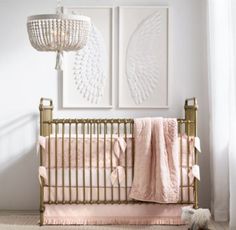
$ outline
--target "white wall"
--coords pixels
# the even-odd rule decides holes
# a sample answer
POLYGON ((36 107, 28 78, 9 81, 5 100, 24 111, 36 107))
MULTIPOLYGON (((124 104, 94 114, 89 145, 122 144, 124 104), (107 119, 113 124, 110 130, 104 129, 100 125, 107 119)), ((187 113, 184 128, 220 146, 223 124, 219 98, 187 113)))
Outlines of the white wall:
MULTIPOLYGON (((201 173, 200 201, 202 206, 209 207, 210 202, 208 132, 208 103, 207 92, 206 47, 205 28, 206 24, 205 15, 205 0, 165 0, 161 1, 147 0, 106 1, 102 0, 96 1, 89 0, 85 1, 65 0, 63 4, 76 6, 83 5, 113 4, 132 5, 140 5, 169 4, 172 8, 172 40, 171 44, 172 62, 172 68, 169 88, 170 92, 170 109, 134 110, 125 110, 115 108, 111 110, 61 110, 61 82, 54 69, 55 55, 50 53, 41 53, 34 50, 29 43, 26 28, 26 16, 33 14, 54 12, 56 0, 0 0, 0 118, 0 209, 17 210, 37 210, 39 202, 39 189, 37 177, 38 157, 35 150, 35 144, 38 133, 38 105, 40 97, 49 97, 55 100, 56 115, 72 117, 125 117, 158 116, 181 117, 183 113, 183 105, 185 98, 195 96, 199 99, 199 136, 201 137, 203 153, 200 157, 201 173)), ((115 95, 117 100, 117 82, 115 82, 115 95)))

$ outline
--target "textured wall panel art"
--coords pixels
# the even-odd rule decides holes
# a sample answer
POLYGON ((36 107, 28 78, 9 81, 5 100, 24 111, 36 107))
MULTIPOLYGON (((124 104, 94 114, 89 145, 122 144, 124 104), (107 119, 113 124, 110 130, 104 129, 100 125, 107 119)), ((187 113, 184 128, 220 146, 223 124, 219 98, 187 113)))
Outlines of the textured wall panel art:
POLYGON ((164 7, 120 7, 119 10, 119 107, 124 108, 164 108, 168 107, 168 8, 164 7))
POLYGON ((91 30, 87 44, 83 49, 76 52, 70 52, 65 55, 65 65, 63 75, 63 108, 108 108, 112 107, 112 87, 113 65, 113 9, 109 7, 83 7, 81 8, 67 8, 66 12, 85 15, 90 17, 92 22, 91 30))

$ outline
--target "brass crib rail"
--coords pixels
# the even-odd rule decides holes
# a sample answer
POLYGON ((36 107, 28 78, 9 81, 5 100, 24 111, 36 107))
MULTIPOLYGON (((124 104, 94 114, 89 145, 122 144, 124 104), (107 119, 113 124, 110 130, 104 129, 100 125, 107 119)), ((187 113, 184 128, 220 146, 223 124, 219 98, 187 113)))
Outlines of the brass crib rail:
MULTIPOLYGON (((131 135, 131 179, 133 179, 134 173, 135 146, 134 131, 134 119, 53 119, 52 113, 53 111, 53 104, 51 99, 44 99, 42 98, 40 102, 40 135, 44 136, 48 136, 48 186, 43 179, 40 188, 40 224, 43 224, 43 215, 46 204, 141 204, 142 202, 128 199, 128 194, 129 190, 128 183, 128 155, 126 147, 124 163, 125 175, 125 181, 124 192, 119 184, 114 188, 112 184, 107 185, 107 174, 108 164, 106 166, 107 148, 110 147, 110 166, 109 164, 110 174, 114 170, 113 153, 113 146, 112 142, 115 134, 119 137, 122 135, 127 144, 128 139, 128 135, 131 135), (76 165, 75 178, 76 176, 75 195, 75 199, 72 199, 72 171, 71 159, 72 129, 74 130, 75 138, 75 146, 76 150, 75 155, 76 165), (61 134, 62 163, 61 167, 62 171, 61 181, 62 185, 62 199, 58 200, 58 138, 58 134, 61 134), (65 183, 65 140, 66 128, 69 139, 69 186, 66 188, 65 183), (55 134, 54 142, 55 158, 55 185, 52 189, 51 182, 51 134, 55 134), (89 135, 89 186, 86 188, 86 177, 85 173, 86 163, 85 157, 87 153, 86 146, 86 134, 89 135), (93 197, 93 181, 92 172, 93 166, 96 168, 97 176, 96 174, 97 188, 96 197, 93 197), (96 166, 92 164, 93 143, 94 133, 96 138, 96 147, 97 153, 96 166), (82 194, 79 190, 79 160, 82 161, 82 194), (103 138, 103 160, 99 153, 100 143, 101 138, 103 138), (103 164, 103 178, 100 177, 99 168, 101 159, 103 164), (48 201, 44 201, 44 197, 45 189, 48 189, 48 201), (82 134, 82 146, 79 146, 78 136, 82 134), (69 189, 69 199, 66 199, 66 190, 69 189), (86 198, 86 192, 89 188, 89 199, 86 198), (79 159, 79 147, 83 157, 79 159), (100 188, 104 189, 103 198, 101 193, 100 188), (108 191, 110 191, 110 200, 108 197, 108 191), (52 190, 54 190, 54 197, 52 197, 52 190), (107 138, 109 138, 109 145, 107 143, 107 138), (44 105, 45 101, 50 104, 44 105), (122 193, 125 198, 121 199, 122 193), (103 186, 100 185, 103 179, 103 186), (115 199, 115 193, 117 196, 115 199), (108 190, 108 185, 110 190, 108 190)), ((187 141, 187 149, 190 154, 190 136, 196 136, 197 132, 197 102, 195 98, 185 100, 185 119, 178 119, 178 127, 179 133, 185 132, 188 136, 187 141)), ((180 199, 179 204, 191 204, 190 197, 190 189, 194 190, 194 207, 198 208, 198 182, 194 178, 194 183, 190 185, 190 179, 187 180, 187 186, 183 186, 183 175, 182 171, 183 159, 183 152, 182 147, 183 139, 180 135, 180 199), (183 200, 183 189, 187 188, 188 200, 187 202, 183 200)), ((43 166, 43 149, 40 147, 40 165, 43 166)), ((189 154, 187 156, 187 169, 189 174, 191 169, 190 164, 189 154)), ((197 153, 195 149, 195 155, 192 163, 197 164, 197 153)))

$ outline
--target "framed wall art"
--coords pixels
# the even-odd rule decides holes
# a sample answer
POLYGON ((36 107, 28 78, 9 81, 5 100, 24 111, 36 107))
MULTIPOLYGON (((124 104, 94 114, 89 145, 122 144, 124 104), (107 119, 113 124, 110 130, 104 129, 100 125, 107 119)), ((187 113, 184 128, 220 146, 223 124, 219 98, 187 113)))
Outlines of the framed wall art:
POLYGON ((168 100, 169 58, 169 7, 145 6, 134 7, 130 6, 119 7, 119 108, 168 108, 168 100))
POLYGON ((69 13, 85 15, 91 18, 92 25, 88 41, 84 48, 76 52, 69 52, 64 55, 64 59, 63 84, 63 108, 111 108, 113 104, 113 89, 112 91, 113 80, 113 23, 114 17, 113 8, 104 6, 94 7, 88 7, 80 7, 66 8, 65 11, 69 13))

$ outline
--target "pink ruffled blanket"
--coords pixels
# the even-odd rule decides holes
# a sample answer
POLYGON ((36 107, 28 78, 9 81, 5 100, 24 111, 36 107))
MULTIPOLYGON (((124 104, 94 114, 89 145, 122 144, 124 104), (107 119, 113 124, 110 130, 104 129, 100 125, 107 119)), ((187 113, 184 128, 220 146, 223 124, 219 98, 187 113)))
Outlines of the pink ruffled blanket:
POLYGON ((138 200, 163 203, 176 203, 179 199, 179 168, 178 145, 178 125, 176 119, 154 118, 141 118, 139 119, 135 119, 135 128, 134 132, 135 142, 135 153, 134 176, 133 182, 130 194, 130 198, 138 200))

